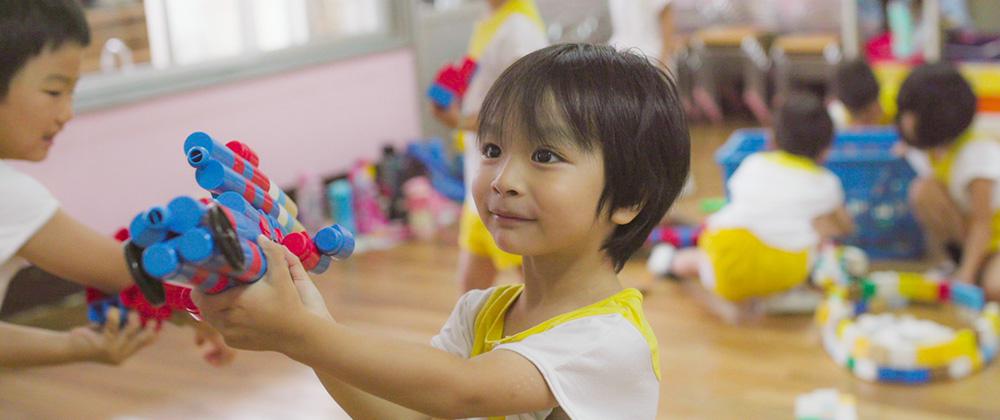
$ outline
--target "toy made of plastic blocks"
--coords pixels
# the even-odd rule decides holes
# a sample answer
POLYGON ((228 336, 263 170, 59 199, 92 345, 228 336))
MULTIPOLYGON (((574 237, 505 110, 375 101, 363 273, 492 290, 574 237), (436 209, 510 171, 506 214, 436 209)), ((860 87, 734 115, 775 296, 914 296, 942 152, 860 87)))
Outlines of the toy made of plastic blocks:
POLYGON ((259 280, 267 272, 267 261, 256 240, 261 236, 282 243, 287 238, 296 255, 315 273, 326 271, 329 259, 346 259, 354 250, 354 239, 350 232, 336 226, 321 230, 315 238, 310 238, 296 218, 297 205, 258 168, 259 158, 245 143, 233 142, 223 145, 204 132, 195 132, 187 137, 183 149, 188 163, 196 169, 195 178, 199 185, 212 193, 215 199, 196 200, 190 197, 177 197, 166 205, 153 207, 137 215, 130 225, 132 240, 126 244, 126 254, 136 285, 148 301, 158 306, 168 299, 167 288, 173 285, 188 289, 196 288, 205 293, 219 293, 230 288, 259 280))
POLYGON ((470 58, 465 58, 459 67, 449 64, 444 65, 437 74, 434 81, 428 91, 428 96, 435 105, 441 108, 448 108, 458 99, 462 97, 467 89, 477 69, 477 63, 470 58))

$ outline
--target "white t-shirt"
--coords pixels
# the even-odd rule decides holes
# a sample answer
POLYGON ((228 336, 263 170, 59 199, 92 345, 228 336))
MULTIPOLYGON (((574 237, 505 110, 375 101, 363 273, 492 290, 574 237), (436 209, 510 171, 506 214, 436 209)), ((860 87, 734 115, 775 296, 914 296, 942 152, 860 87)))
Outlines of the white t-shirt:
MULTIPOLYGON (((992 209, 1000 209, 1000 141, 990 138, 977 138, 968 142, 958 153, 952 165, 947 188, 951 196, 962 209, 969 210, 970 200, 968 189, 969 184, 975 179, 985 179, 994 181, 994 188, 992 196, 992 209)), ((929 157, 926 152, 913 148, 908 148, 906 155, 907 160, 917 173, 924 178, 934 176, 929 157)))
MULTIPOLYGON (((521 341, 501 344, 494 348, 515 352, 529 360, 542 374, 563 411, 570 417, 577 420, 600 419, 652 419, 656 417, 659 394, 659 382, 652 368, 650 347, 640 331, 620 314, 589 316, 564 323, 546 331, 528 337, 521 341)), ((473 348, 475 336, 475 319, 495 288, 486 290, 473 290, 462 296, 445 325, 431 341, 432 346, 463 358, 469 358, 473 348)), ((552 409, 538 412, 507 416, 506 420, 542 420, 549 416, 552 409)))
POLYGON ((662 47, 662 34, 660 26, 660 16, 663 9, 669 5, 672 0, 609 0, 608 4, 613 33, 608 43, 620 50, 634 48, 640 51, 651 59, 661 59, 662 47))
POLYGON ((838 100, 833 100, 827 105, 827 109, 836 130, 844 130, 850 128, 851 117, 850 112, 844 104, 838 100))
MULTIPOLYGON (((478 114, 489 89, 506 68, 525 55, 548 46, 547 36, 535 21, 519 13, 513 13, 498 28, 478 59, 476 72, 462 100, 460 113, 464 116, 478 114)), ((481 154, 477 147, 476 132, 466 131, 463 133, 464 151, 464 174, 466 183, 471 183, 479 167, 481 154)), ((474 202, 471 195, 471 189, 467 187, 466 202, 474 207, 474 202)))
POLYGON ((710 229, 731 228, 746 228, 769 246, 793 252, 811 249, 819 244, 819 236, 812 224, 816 217, 831 213, 844 204, 844 194, 841 182, 833 173, 807 159, 793 156, 783 152, 761 152, 747 157, 728 181, 730 203, 707 220, 710 229))
POLYGON ((32 236, 54 215, 58 208, 58 203, 48 190, 36 180, 16 170, 0 160, 0 307, 3 301, 9 282, 17 272, 28 263, 15 255, 32 236))

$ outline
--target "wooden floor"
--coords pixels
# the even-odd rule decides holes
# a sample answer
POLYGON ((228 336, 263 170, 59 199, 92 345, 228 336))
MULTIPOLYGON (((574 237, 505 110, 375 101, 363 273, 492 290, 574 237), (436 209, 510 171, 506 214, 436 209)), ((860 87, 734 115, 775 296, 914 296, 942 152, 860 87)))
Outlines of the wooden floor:
MULTIPOLYGON (((1000 418, 1000 370, 995 363, 985 371, 959 381, 916 387, 878 385, 862 382, 834 364, 819 346, 818 336, 808 317, 772 318, 755 327, 723 326, 692 302, 676 284, 655 283, 646 298, 646 313, 661 345, 662 381, 660 407, 660 418, 753 419, 792 418, 795 395, 831 386, 857 397, 861 419, 911 419, 1000 418)), ((0 419, 212 418, 217 419, 284 419, 347 418, 328 397, 311 371, 276 353, 242 353, 233 366, 216 370, 201 362, 193 347, 190 332, 169 327, 158 343, 116 369, 87 365, 0 372, 0 419)), ((448 237, 435 244, 409 244, 387 251, 366 253, 337 266, 317 281, 338 321, 415 342, 426 342, 444 322, 458 295, 453 282, 457 251, 448 237)), ((699 192, 695 198, 716 195, 721 191, 720 177, 710 155, 728 133, 729 129, 695 129, 695 174, 699 192)), ((81 307, 74 308, 71 316, 32 316, 21 321, 31 324, 58 325, 85 319, 81 307)), ((641 258, 628 264, 621 277, 626 285, 649 284, 641 258)), ((693 214, 696 200, 691 198, 681 205, 682 213, 693 214)))

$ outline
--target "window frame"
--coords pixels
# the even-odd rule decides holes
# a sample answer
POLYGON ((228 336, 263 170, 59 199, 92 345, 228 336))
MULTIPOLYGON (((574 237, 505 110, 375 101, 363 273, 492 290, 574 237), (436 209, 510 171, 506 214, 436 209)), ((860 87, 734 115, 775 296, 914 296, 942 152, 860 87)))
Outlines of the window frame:
POLYGON ((413 10, 410 0, 388 0, 389 27, 386 32, 312 41, 305 44, 271 51, 252 51, 238 56, 222 58, 195 64, 162 68, 142 67, 129 72, 89 73, 82 76, 75 93, 74 104, 75 110, 81 113, 109 108, 143 101, 163 96, 285 72, 316 65, 381 53, 412 46, 413 42, 413 10))

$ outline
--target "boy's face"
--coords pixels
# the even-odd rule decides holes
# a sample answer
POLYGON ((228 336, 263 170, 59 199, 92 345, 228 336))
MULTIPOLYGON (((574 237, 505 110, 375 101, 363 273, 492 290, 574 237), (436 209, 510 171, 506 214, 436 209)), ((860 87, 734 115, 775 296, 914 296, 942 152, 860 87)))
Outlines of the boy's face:
POLYGON ((33 161, 41 161, 46 157, 55 137, 73 116, 72 105, 73 94, 80 72, 83 50, 79 44, 68 42, 54 50, 46 47, 40 55, 30 58, 12 80, 6 97, 0 99, 0 158, 33 161))
POLYGON ((568 138, 551 146, 536 145, 521 136, 512 136, 510 140, 498 143, 485 139, 480 141, 481 167, 471 187, 480 216, 499 247, 509 253, 530 256, 596 251, 613 230, 613 224, 607 218, 596 216, 597 204, 604 186, 604 163, 600 150, 585 151, 568 138))

